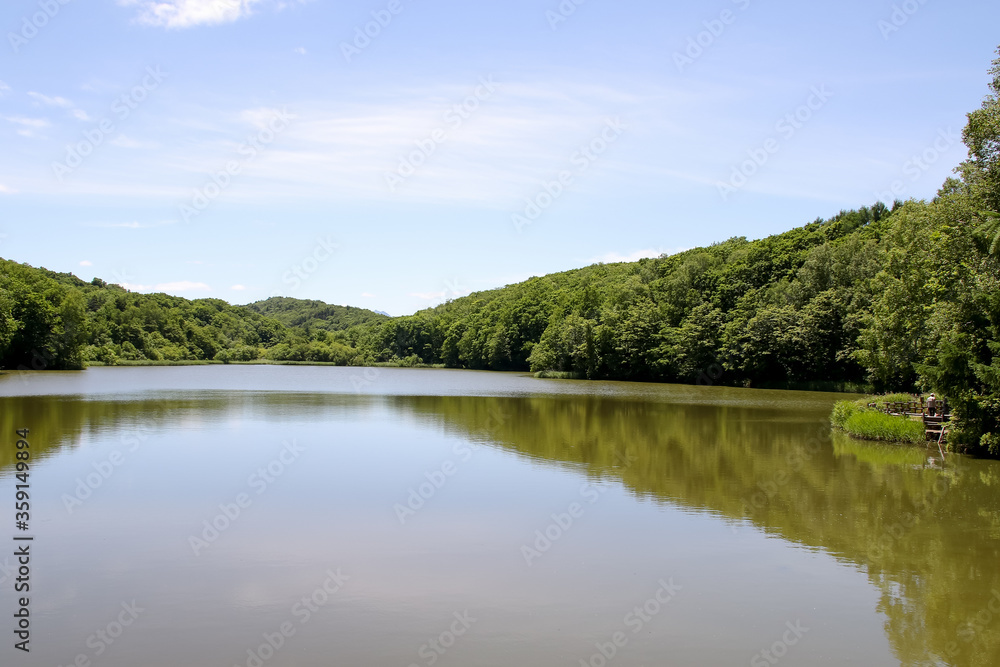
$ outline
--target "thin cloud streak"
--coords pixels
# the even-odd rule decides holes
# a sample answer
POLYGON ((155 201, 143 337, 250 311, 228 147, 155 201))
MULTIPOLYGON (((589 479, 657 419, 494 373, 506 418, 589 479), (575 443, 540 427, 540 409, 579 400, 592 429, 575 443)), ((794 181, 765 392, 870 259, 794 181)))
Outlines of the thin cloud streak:
POLYGON ((143 25, 176 29, 207 25, 215 25, 237 21, 250 15, 254 6, 260 4, 260 0, 119 0, 119 5, 126 7, 138 7, 139 11, 135 21, 143 25))

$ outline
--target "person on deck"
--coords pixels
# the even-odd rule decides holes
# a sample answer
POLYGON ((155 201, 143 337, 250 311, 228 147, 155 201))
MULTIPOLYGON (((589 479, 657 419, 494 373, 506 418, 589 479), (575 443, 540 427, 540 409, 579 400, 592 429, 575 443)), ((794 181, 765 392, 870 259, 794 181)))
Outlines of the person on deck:
POLYGON ((936 416, 936 397, 932 392, 927 399, 927 408, 929 416, 936 416))

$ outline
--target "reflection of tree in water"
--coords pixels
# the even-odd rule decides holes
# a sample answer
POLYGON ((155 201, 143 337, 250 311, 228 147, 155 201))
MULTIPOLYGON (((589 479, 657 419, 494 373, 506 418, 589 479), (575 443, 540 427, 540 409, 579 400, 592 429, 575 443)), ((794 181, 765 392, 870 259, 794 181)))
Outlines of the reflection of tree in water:
MULTIPOLYGON (((121 402, 86 401, 75 397, 4 397, 0 399, 0 440, 4 445, 13 443, 16 429, 28 428, 32 459, 37 462, 56 454, 64 448, 76 446, 82 437, 104 428, 119 428, 123 423, 134 419, 139 412, 127 403, 121 402)), ((0 473, 7 474, 13 469, 15 448, 0 445, 0 473)), ((143 412, 147 419, 153 420, 155 413, 143 412)))
MULTIPOLYGON (((199 420, 207 422, 218 419, 221 415, 250 411, 270 412, 269 418, 278 419, 288 411, 295 412, 345 402, 359 404, 360 400, 354 397, 333 397, 313 394, 205 392, 193 395, 171 393, 134 400, 110 400, 77 396, 28 396, 0 397, 0 444, 6 439, 13 444, 15 428, 29 428, 32 456, 37 461, 56 454, 64 448, 77 446, 82 439, 114 431, 114 438, 126 441, 189 419, 194 426, 199 420)), ((10 473, 15 459, 13 448, 0 446, 0 474, 10 473)))
MULTIPOLYGON (((823 413, 727 406, 668 404, 587 396, 514 398, 456 397, 391 397, 247 392, 165 396, 135 401, 109 401, 67 397, 18 397, 1 399, 0 426, 7 435, 16 427, 29 426, 35 458, 44 458, 93 434, 169 427, 179 422, 217 421, 235 412, 267 414, 269 419, 293 421, 306 415, 387 405, 421 422, 543 462, 573 468, 589 476, 617 480, 639 498, 710 512, 735 522, 746 522, 790 541, 820 548, 842 561, 863 568, 882 593, 878 609, 885 615, 885 630, 897 658, 904 665, 1000 665, 1000 615, 989 611, 990 600, 1000 610, 1000 474, 996 463, 951 456, 944 466, 928 462, 927 451, 857 442, 828 432, 823 413)), ((0 469, 8 475, 13 461, 10 448, 3 448, 0 469)))
POLYGON ((1000 665, 1000 614, 970 633, 967 624, 989 605, 993 591, 1000 591, 1000 509, 998 463, 951 457, 944 466, 930 461, 926 450, 862 443, 828 431, 824 414, 724 406, 676 405, 576 396, 499 399, 436 397, 393 399, 403 410, 440 415, 445 424, 527 456, 575 466, 592 475, 618 479, 637 496, 713 512, 734 521, 748 521, 787 540, 821 548, 841 560, 863 568, 882 592, 879 609, 886 617, 885 629, 897 658, 905 665, 1000 665), (503 422, 489 419, 491 411, 509 416, 503 422))

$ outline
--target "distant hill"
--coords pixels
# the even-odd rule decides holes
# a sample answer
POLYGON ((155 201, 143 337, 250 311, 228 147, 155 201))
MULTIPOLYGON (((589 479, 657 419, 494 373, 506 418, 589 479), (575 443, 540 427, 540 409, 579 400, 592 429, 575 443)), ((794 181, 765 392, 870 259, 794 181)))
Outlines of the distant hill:
POLYGON ((221 361, 257 359, 265 351, 281 343, 291 343, 303 337, 277 320, 218 299, 191 300, 162 293, 150 294, 135 293, 97 278, 88 283, 69 273, 60 273, 0 258, 0 369, 78 369, 90 362, 113 364, 123 362, 190 362, 216 359, 221 361))
POLYGON ((88 283, 75 276, 0 258, 0 370, 78 369, 90 364, 223 362, 265 360, 349 364, 360 364, 370 361, 357 350, 354 339, 344 331, 382 323, 390 318, 365 309, 290 298, 274 298, 246 306, 232 305, 222 300, 209 298, 192 300, 162 293, 140 294, 96 278, 88 283))
POLYGON ((275 319, 290 327, 297 327, 309 330, 318 329, 329 331, 341 331, 357 325, 388 319, 388 314, 356 307, 333 305, 317 300, 305 300, 286 297, 274 297, 246 305, 247 309, 275 319))

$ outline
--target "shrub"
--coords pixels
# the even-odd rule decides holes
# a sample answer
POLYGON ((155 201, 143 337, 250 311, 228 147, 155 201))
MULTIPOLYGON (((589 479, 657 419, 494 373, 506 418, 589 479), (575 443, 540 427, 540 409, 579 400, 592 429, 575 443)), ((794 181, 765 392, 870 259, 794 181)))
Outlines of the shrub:
POLYGON ((423 363, 420 357, 416 354, 412 354, 398 361, 398 365, 402 367, 415 367, 423 363))
POLYGON ((850 417, 860 410, 865 410, 869 408, 859 405, 863 399, 856 401, 846 400, 838 401, 835 405, 831 417, 831 421, 834 426, 842 429, 846 428, 846 422, 850 417))
POLYGON ((259 349, 254 346, 244 345, 240 345, 230 349, 230 359, 233 361, 246 362, 253 361, 260 358, 259 349))
POLYGON ((549 379, 586 379, 586 374, 575 372, 569 372, 548 370, 533 373, 534 378, 549 379))

